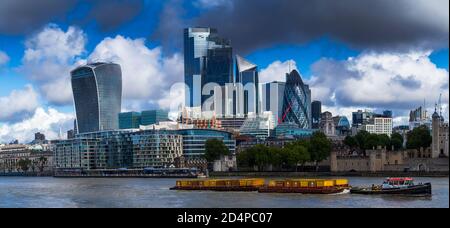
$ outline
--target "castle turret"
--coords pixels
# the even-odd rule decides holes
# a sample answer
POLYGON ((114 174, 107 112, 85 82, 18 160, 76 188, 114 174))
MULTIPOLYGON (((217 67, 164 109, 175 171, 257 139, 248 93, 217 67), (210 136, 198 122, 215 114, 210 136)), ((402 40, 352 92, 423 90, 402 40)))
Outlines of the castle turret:
POLYGON ((442 120, 441 116, 437 113, 437 108, 435 108, 435 111, 433 115, 432 116, 432 157, 434 158, 438 158, 440 153, 440 144, 439 142, 440 128, 442 120))

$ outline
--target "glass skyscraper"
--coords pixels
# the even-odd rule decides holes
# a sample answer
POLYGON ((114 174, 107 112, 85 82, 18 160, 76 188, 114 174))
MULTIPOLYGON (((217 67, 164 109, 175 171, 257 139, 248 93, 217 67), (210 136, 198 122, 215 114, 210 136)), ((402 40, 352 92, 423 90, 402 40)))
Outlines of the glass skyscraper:
POLYGON ((305 129, 311 129, 312 125, 311 110, 311 91, 308 85, 304 84, 303 80, 297 70, 293 70, 291 73, 287 74, 286 84, 285 91, 283 106, 284 113, 282 118, 283 122, 289 122, 296 123, 300 128, 305 129))
POLYGON ((141 121, 141 113, 137 112, 129 112, 125 113, 120 113, 119 116, 119 128, 122 129, 136 129, 140 127, 141 121))
POLYGON ((91 63, 77 68, 71 72, 71 78, 74 101, 75 105, 78 133, 83 133, 110 130, 114 130, 119 128, 119 123, 118 116, 121 110, 122 88, 122 74, 120 65, 111 63, 91 63))
POLYGON ((204 85, 212 82, 218 84, 219 86, 223 86, 227 83, 232 83, 233 81, 232 71, 233 67, 232 48, 229 40, 218 37, 216 29, 208 28, 187 28, 184 32, 184 52, 185 74, 185 83, 189 91, 186 91, 186 107, 197 107, 202 105, 211 96, 202 96, 201 93, 204 85), (200 88, 194 88, 196 84, 201 79, 200 88))
POLYGON ((141 116, 141 125, 147 126, 149 125, 158 124, 163 121, 167 121, 168 119, 168 111, 160 110, 152 110, 148 111, 142 111, 141 116))
POLYGON ((320 121, 322 110, 322 105, 320 101, 316 101, 312 102, 312 128, 315 129, 319 129, 320 125, 320 121))
POLYGON ((259 111, 259 81, 257 65, 256 65, 241 57, 238 54, 236 57, 236 83, 241 83, 244 89, 243 99, 244 105, 244 114, 246 117, 250 111, 258 115, 259 111), (253 88, 248 87, 252 86, 253 88))

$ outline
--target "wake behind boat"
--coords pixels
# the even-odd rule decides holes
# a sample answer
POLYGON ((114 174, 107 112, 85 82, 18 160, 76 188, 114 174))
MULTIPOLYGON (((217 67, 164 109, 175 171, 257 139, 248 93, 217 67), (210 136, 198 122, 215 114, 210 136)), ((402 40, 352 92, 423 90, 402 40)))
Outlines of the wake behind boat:
POLYGON ((384 194, 409 195, 432 195, 432 188, 431 183, 424 183, 414 184, 414 180, 411 178, 387 178, 382 185, 375 186, 369 187, 356 187, 351 189, 351 194, 363 194, 367 195, 384 194))

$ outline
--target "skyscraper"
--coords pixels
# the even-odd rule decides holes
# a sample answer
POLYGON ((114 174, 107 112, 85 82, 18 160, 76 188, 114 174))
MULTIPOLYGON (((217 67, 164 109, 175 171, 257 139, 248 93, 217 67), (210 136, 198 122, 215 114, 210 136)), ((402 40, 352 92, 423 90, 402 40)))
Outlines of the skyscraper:
POLYGON ((229 40, 223 39, 218 36, 216 29, 208 28, 188 28, 184 30, 184 53, 185 75, 185 83, 188 89, 186 92, 186 107, 192 107, 201 106, 212 95, 201 96, 202 89, 207 84, 213 82, 223 87, 226 83, 232 83, 233 81, 232 71, 233 67, 232 52, 232 48, 229 40), (197 86, 201 86, 201 88, 197 88, 197 86))
POLYGON ((119 128, 118 114, 120 113, 121 109, 122 87, 122 75, 120 65, 111 63, 91 63, 77 68, 71 72, 72 87, 76 113, 78 133, 83 133, 107 130, 114 130, 119 128))
POLYGON ((284 113, 282 118, 283 122, 290 122, 298 124, 300 128, 305 129, 311 129, 312 125, 311 112, 311 91, 308 85, 304 84, 304 83, 298 71, 294 69, 291 73, 287 74, 286 84, 285 91, 283 106, 284 113))
POLYGON ((270 111, 275 114, 274 115, 276 122, 276 124, 280 124, 284 121, 282 119, 284 112, 283 108, 284 104, 284 101, 283 103, 284 98, 286 83, 284 82, 272 82, 270 83, 264 84, 263 88, 261 89, 263 90, 262 94, 262 102, 263 110, 261 111, 270 111))
POLYGON ((257 65, 256 65, 241 57, 238 54, 236 57, 236 83, 241 83, 243 87, 244 91, 243 95, 244 109, 244 114, 246 117, 250 111, 258 115, 259 111, 259 82, 257 65))
POLYGON ((312 129, 319 129, 320 125, 320 122, 322 110, 322 105, 320 101, 313 101, 312 104, 312 129))

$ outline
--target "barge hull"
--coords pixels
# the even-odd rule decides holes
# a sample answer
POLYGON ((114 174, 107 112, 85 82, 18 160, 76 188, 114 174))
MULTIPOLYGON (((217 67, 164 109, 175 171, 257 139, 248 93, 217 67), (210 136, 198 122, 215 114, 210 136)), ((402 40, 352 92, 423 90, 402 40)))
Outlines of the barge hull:
POLYGON ((263 193, 292 193, 311 194, 335 194, 344 192, 344 191, 349 188, 282 188, 267 187, 263 188, 260 188, 258 192, 263 193))

